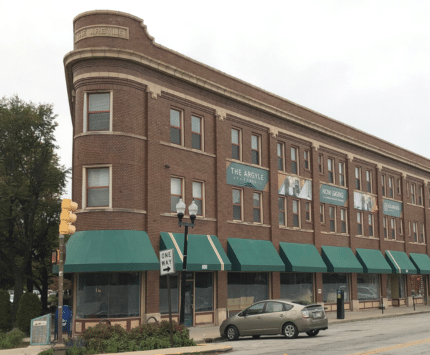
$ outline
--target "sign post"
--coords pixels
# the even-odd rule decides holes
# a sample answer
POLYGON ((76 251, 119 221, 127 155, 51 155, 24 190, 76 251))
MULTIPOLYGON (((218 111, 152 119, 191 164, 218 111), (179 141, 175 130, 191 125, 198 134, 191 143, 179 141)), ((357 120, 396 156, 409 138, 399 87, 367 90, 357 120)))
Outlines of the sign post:
POLYGON ((160 251, 160 276, 167 275, 168 302, 169 312, 170 334, 170 339, 171 347, 174 348, 173 339, 172 315, 171 310, 171 303, 170 280, 170 274, 175 273, 174 252, 173 248, 166 250, 160 251))

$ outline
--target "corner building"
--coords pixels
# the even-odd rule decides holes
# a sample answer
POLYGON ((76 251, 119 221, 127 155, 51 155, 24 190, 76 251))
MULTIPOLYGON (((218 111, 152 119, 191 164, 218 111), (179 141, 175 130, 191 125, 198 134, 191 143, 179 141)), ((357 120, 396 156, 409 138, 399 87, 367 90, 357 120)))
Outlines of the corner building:
MULTIPOLYGON (((129 329, 154 318, 160 320, 168 317, 166 276, 160 277, 159 250, 174 248, 176 272, 182 270, 184 230, 179 227, 175 207, 180 197, 188 206, 194 200, 198 207, 197 219, 189 234, 185 311, 187 325, 218 324, 228 316, 259 300, 280 298, 324 304, 328 311, 336 311, 336 290, 344 290, 346 310, 357 312, 379 307, 406 307, 427 302, 430 265, 427 237, 430 232, 430 160, 258 88, 157 44, 149 34, 142 20, 132 15, 111 11, 89 11, 74 18, 74 48, 64 59, 68 95, 73 126, 73 172, 72 199, 79 204, 77 230, 67 244, 66 271, 73 279, 73 332, 77 334, 105 319, 129 329)), ((171 275, 173 319, 179 319, 180 275, 171 275)))

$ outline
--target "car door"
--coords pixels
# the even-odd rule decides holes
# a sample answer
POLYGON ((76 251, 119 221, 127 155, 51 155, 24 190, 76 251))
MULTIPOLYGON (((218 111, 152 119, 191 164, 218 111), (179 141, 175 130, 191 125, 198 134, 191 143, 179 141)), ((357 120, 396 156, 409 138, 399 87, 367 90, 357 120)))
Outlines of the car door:
POLYGON ((261 321, 265 302, 260 302, 251 306, 245 310, 241 312, 241 315, 237 319, 235 323, 241 335, 246 335, 261 334, 262 326, 261 321))
POLYGON ((271 301, 267 301, 265 309, 262 315, 262 326, 264 329, 264 334, 278 334, 283 325, 288 318, 288 311, 294 307, 292 306, 281 302, 271 301))

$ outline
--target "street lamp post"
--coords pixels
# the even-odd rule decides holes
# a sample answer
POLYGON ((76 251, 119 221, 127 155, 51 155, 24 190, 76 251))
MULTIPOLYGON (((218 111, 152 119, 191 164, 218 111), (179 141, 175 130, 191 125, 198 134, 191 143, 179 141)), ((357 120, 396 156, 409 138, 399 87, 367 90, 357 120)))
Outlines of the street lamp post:
POLYGON ((189 211, 191 223, 185 222, 182 221, 185 212, 186 206, 184 202, 180 199, 176 206, 177 215, 179 220, 178 224, 180 227, 183 226, 185 227, 184 238, 183 261, 183 269, 181 273, 181 297, 180 318, 179 323, 184 325, 185 307, 185 295, 186 281, 187 265, 187 261, 188 227, 194 228, 194 223, 198 209, 198 207, 193 200, 189 207, 189 211))

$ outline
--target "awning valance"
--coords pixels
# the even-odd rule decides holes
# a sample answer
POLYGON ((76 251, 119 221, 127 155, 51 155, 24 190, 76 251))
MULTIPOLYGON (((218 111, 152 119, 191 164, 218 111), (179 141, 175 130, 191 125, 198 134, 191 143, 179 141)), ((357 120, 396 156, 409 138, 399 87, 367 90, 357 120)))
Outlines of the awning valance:
POLYGON ((398 251, 394 251, 386 250, 385 255, 387 261, 391 267, 393 273, 404 274, 417 274, 417 271, 414 265, 408 257, 405 252, 398 251))
POLYGON ((346 247, 322 246, 322 257, 327 266, 328 272, 345 273, 363 273, 363 268, 360 263, 355 256, 350 248, 346 247))
POLYGON ((366 249, 356 248, 356 254, 357 258, 363 267, 365 273, 392 273, 392 270, 390 266, 384 258, 380 250, 370 249, 366 249))
POLYGON ((285 265, 273 245, 271 241, 233 238, 227 238, 227 254, 232 264, 232 271, 257 271, 261 272, 276 271, 285 271, 285 265))
POLYGON ((280 255, 282 259, 286 266, 285 271, 294 272, 327 272, 327 267, 315 246, 312 244, 306 244, 292 243, 280 242, 280 255))
MULTIPOLYGON (((155 270, 159 270, 159 261, 152 246, 147 233, 143 231, 127 230, 94 230, 90 231, 80 231, 71 236, 66 245, 66 261, 64 267, 64 273, 91 272, 117 272, 155 270)), ((53 270, 58 273, 58 266, 53 270)))
POLYGON ((415 267, 416 267, 418 274, 430 274, 430 259, 428 255, 426 254, 414 253, 410 253, 410 258, 415 267))
MULTIPOLYGON (((188 234, 187 255, 187 271, 208 271, 231 270, 231 264, 217 237, 213 235, 200 235, 188 234)), ((175 265, 176 271, 183 271, 183 265, 184 233, 175 233, 161 232, 160 237, 160 250, 174 249, 175 265)))

